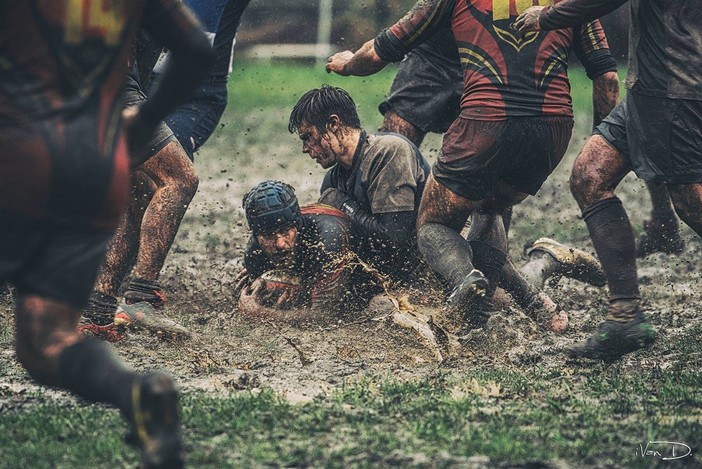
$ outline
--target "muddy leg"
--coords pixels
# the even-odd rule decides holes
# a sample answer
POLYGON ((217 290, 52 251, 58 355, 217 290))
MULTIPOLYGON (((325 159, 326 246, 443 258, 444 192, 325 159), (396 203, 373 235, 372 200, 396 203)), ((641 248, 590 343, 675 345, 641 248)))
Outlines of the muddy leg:
POLYGON ((696 232, 698 236, 702 236, 702 183, 694 183, 696 184, 674 185, 669 185, 668 188, 676 211, 682 220, 696 232))
POLYGON ((418 147, 421 145, 426 134, 424 131, 416 127, 404 119, 392 110, 388 110, 384 116, 384 120, 379 130, 383 132, 393 132, 403 135, 418 147))
POLYGON ((636 255, 633 232, 626 213, 620 201, 614 193, 616 187, 631 169, 628 163, 617 150, 599 135, 594 135, 587 142, 575 162, 570 180, 571 190, 582 211, 584 219, 603 268, 609 285, 611 312, 621 321, 630 321, 637 310, 640 297, 637 278, 636 255), (623 303, 621 307, 613 307, 618 303, 623 303))
POLYGON ((156 155, 144 163, 140 168, 156 184, 156 189, 150 202, 144 213, 141 228, 139 250, 134 271, 135 277, 151 281, 157 280, 180 224, 190 202, 196 193, 199 181, 191 162, 178 142, 172 142, 156 155))

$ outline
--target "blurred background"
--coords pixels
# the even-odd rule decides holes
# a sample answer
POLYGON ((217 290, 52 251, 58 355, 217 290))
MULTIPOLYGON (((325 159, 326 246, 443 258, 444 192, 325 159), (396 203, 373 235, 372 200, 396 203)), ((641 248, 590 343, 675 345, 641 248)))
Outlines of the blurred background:
MULTIPOLYGON (((382 29, 392 24, 416 2, 412 0, 373 0, 351 1, 329 0, 252 0, 244 16, 237 38, 237 53, 262 58, 302 58, 320 56, 326 58, 329 52, 348 49, 355 50, 382 29)), ((628 30, 627 6, 625 5, 602 20, 609 39, 611 49, 619 61, 626 61, 628 30)))

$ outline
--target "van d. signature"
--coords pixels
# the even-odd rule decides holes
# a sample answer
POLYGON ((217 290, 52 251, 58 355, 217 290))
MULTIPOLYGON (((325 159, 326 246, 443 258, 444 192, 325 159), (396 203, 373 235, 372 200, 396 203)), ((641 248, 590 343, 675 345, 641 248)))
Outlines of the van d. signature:
POLYGON ((649 441, 645 446, 640 444, 639 444, 635 454, 642 458, 647 457, 656 458, 665 461, 675 460, 690 456, 692 453, 691 447, 684 443, 667 441, 649 441))

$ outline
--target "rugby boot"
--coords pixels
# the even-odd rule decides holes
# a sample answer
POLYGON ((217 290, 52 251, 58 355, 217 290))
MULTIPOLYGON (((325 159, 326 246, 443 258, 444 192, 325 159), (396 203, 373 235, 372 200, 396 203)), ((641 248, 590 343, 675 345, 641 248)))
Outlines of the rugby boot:
POLYGON ((149 469, 178 469, 184 467, 185 457, 185 452, 181 434, 178 404, 178 394, 173 381, 168 375, 162 372, 156 371, 144 375, 136 379, 132 386, 131 412, 127 417, 132 426, 131 432, 127 436, 127 442, 139 448, 142 453, 142 467, 149 469))
POLYGON ((606 279, 604 271, 596 258, 582 250, 564 245, 552 239, 544 237, 537 240, 533 243, 532 247, 528 249, 527 255, 530 256, 534 253, 540 252, 548 254, 557 264, 554 274, 559 275, 600 287, 606 285, 606 279))
POLYGON ((132 304, 120 304, 117 309, 114 319, 116 325, 139 329, 144 329, 159 334, 163 334, 170 335, 174 337, 183 336, 189 336, 190 332, 186 328, 175 321, 169 318, 161 311, 153 307, 149 302, 143 301, 132 304))
POLYGON ((162 286, 157 282, 138 278, 133 278, 130 281, 124 294, 124 302, 129 305, 144 301, 149 303, 156 308, 163 308, 166 303, 166 293, 162 286))
POLYGON ((473 269, 452 291, 448 297, 447 302, 447 308, 452 315, 462 318, 463 323, 465 327, 472 328, 482 327, 486 323, 489 316, 489 305, 490 301, 486 297, 489 287, 489 283, 486 277, 478 269, 473 269))
POLYGON ((655 331, 644 314, 639 311, 629 322, 619 322, 612 319, 607 319, 594 334, 584 342, 570 347, 566 351, 572 358, 589 358, 607 361, 615 360, 628 353, 651 345, 655 340, 655 331))
POLYGON ((95 324, 86 318, 82 318, 78 326, 77 331, 83 335, 88 337, 92 337, 112 343, 115 343, 121 341, 127 337, 124 328, 113 323, 102 325, 95 324))
POLYGON ((644 221, 644 232, 636 241, 636 256, 640 258, 645 257, 653 253, 658 252, 673 254, 678 254, 682 252, 685 244, 680 234, 678 218, 663 218, 644 221))

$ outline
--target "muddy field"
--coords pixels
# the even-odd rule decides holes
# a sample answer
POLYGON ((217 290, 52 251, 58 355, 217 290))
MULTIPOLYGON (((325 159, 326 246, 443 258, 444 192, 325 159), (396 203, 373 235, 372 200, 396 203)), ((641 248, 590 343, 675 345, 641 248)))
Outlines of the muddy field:
MULTIPOLYGON (((243 193, 262 179, 281 179, 294 185, 303 204, 314 201, 323 172, 301 151, 296 137, 287 134, 285 113, 257 112, 238 114, 230 110, 209 145, 197 155, 196 164, 201 178, 200 189, 185 219, 162 274, 170 296, 167 314, 189 328, 194 335, 188 340, 171 342, 144 332, 130 332, 128 339, 116 345, 118 353, 137 369, 164 368, 174 373, 184 391, 197 389, 215 393, 227 393, 268 386, 295 402, 307 400, 365 376, 411 379, 424 376, 440 368, 447 373, 463 373, 466 369, 501 367, 517 370, 536 365, 546 368, 588 366, 570 361, 557 352, 562 346, 587 337, 605 317, 606 290, 564 280, 546 289, 570 315, 570 327, 560 337, 539 330, 517 310, 511 307, 495 315, 484 330, 474 333, 468 345, 441 361, 416 333, 392 323, 387 311, 370 310, 361 315, 336 319, 327 324, 297 327, 268 323, 251 323, 238 318, 233 280, 241 266, 243 246, 248 235, 241 207, 243 193)), ((639 262, 639 274, 650 317, 660 335, 652 351, 630 355, 622 360, 623 369, 658 366, 662 369, 700 365, 679 362, 669 348, 686 329, 701 323, 702 243, 686 228, 686 250, 681 256, 655 255, 639 262)), ((515 210, 510 250, 517 264, 525 262, 523 247, 542 235, 591 250, 585 227, 567 187, 569 168, 586 135, 587 124, 580 121, 568 156, 536 197, 529 199, 515 210)), ((7 296, 0 307, 0 370, 0 403, 21 398, 20 390, 34 388, 15 360, 12 348, 12 309, 7 296)), ((619 193, 637 230, 648 215, 649 203, 642 183, 627 177, 619 193)), ((433 162, 439 139, 433 136, 422 148, 433 162)), ((437 311, 418 307, 421 313, 431 314, 437 311)))

